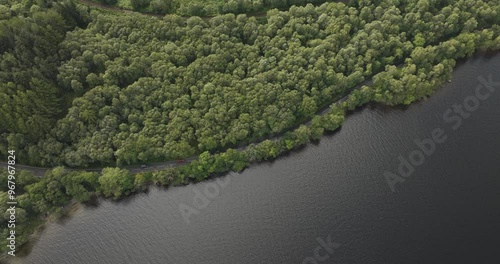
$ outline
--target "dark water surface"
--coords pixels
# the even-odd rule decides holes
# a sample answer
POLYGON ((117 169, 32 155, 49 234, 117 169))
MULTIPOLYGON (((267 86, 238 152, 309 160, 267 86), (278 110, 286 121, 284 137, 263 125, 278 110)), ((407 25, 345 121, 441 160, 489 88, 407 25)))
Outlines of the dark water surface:
POLYGON ((243 263, 306 263, 500 263, 500 87, 474 111, 456 130, 451 129, 455 122, 443 121, 442 115, 456 103, 461 104, 472 95, 479 84, 478 77, 492 74, 493 80, 500 81, 500 54, 489 58, 478 56, 463 63, 456 69, 452 83, 445 86, 428 99, 412 105, 405 110, 380 107, 367 107, 350 115, 339 132, 325 137, 316 145, 312 144, 272 163, 253 165, 242 173, 220 178, 219 194, 209 199, 209 205, 189 217, 190 223, 186 223, 179 209, 180 204, 194 208, 195 189, 202 192, 208 187, 213 193, 214 181, 163 190, 153 188, 148 194, 136 195, 123 202, 101 201, 97 208, 83 208, 63 222, 49 225, 28 256, 20 259, 21 263, 51 264, 56 263, 187 263, 234 264, 243 263), (408 157, 417 147, 413 140, 429 138, 435 128, 441 128, 447 138, 405 181, 396 185, 396 191, 392 192, 384 177, 384 171, 396 172, 399 164, 398 156, 408 157), (316 250, 320 256, 329 255, 325 261, 313 260, 315 249, 329 237, 337 248, 316 250))

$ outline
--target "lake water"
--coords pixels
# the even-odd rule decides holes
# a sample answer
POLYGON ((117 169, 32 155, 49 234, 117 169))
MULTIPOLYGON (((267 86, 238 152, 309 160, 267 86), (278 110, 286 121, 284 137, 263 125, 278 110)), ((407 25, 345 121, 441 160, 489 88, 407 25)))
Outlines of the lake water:
MULTIPOLYGON (((103 199, 98 206, 79 209, 69 219, 48 226, 27 257, 19 258, 16 263, 52 264, 57 263, 187 263, 231 264, 245 263, 500 263, 500 88, 474 109, 475 90, 480 83, 477 77, 492 75, 494 80, 500 82, 500 55, 486 57, 478 56, 458 65, 451 83, 439 90, 430 98, 403 109, 369 106, 350 115, 341 130, 275 161, 253 165, 240 174, 234 174, 212 181, 164 190, 152 188, 148 194, 139 194, 117 203, 103 199), (397 172, 400 155, 407 160, 412 152, 413 161, 420 162, 415 141, 430 138, 434 129, 441 129, 446 141, 436 144, 434 152, 427 156, 409 177, 397 184, 393 193, 384 176, 385 171, 397 172), (443 121, 443 115, 455 104, 462 105, 465 100, 473 110, 456 130, 451 129, 457 118, 450 122, 443 121), (198 209, 193 202, 196 190, 202 192, 209 190, 208 206, 198 209), (187 223, 180 210, 180 205, 193 211, 187 223), (320 247, 326 243, 328 250, 320 247)), ((205 201, 198 199, 198 205, 203 206, 205 201)), ((489 91, 482 89, 480 96, 489 91)))

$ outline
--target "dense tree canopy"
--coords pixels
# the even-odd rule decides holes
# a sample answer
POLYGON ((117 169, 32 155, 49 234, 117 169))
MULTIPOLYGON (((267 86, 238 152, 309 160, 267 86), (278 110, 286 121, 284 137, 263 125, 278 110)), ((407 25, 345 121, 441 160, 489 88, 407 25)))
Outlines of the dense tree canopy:
MULTIPOLYGON (((494 42, 498 37, 498 28, 490 28, 500 20, 498 3, 479 1, 411 1, 356 1, 351 6, 340 3, 332 3, 319 6, 292 7, 289 11, 270 10, 263 23, 250 16, 227 14, 206 21, 197 17, 186 19, 170 14, 161 19, 136 15, 107 15, 94 12, 89 16, 83 8, 67 2, 64 8, 50 8, 1 21, 0 41, 2 45, 0 79, 2 104, 1 151, 10 146, 19 150, 24 161, 32 164, 82 166, 94 164, 126 164, 183 158, 205 151, 216 151, 285 131, 315 114, 318 110, 377 73, 375 100, 391 104, 408 103, 427 94, 435 86, 429 81, 429 88, 415 88, 416 84, 450 72, 455 58, 470 54, 486 41, 494 42), (403 68, 394 66, 404 62, 412 62, 403 68), (434 45, 451 38, 446 44, 434 45), (481 33, 473 33, 481 28, 486 29, 481 33)), ((339 115, 326 120, 324 129, 335 129, 343 118, 339 115)), ((305 141, 297 137, 287 139, 288 145, 305 141)))
MULTIPOLYGON (((23 171, 16 174, 19 221, 26 224, 20 232, 18 243, 25 242, 35 223, 49 213, 58 212, 70 201, 87 202, 97 195, 115 198, 145 189, 150 182, 165 186, 203 180, 212 175, 241 170, 253 162, 273 159, 312 140, 318 140, 325 131, 334 131, 342 125, 346 112, 369 102, 377 102, 389 105, 408 104, 429 95, 449 79, 457 59, 464 58, 475 52, 500 49, 500 1, 452 0, 445 1, 361 0, 349 4, 331 3, 318 6, 292 7, 287 11, 270 10, 265 18, 228 14, 207 20, 199 17, 184 18, 177 15, 167 15, 161 19, 132 14, 111 14, 94 11, 70 1, 53 2, 47 1, 0 2, 0 146, 1 155, 14 148, 19 162, 55 167, 41 179, 23 171), (198 159, 186 165, 150 173, 133 174, 122 168, 106 168, 100 173, 71 170, 65 167, 100 165, 112 166, 184 158, 199 154, 198 159), (330 109, 320 116, 316 113, 330 104, 330 109)), ((8 230, 5 226, 7 174, 0 172, 0 219, 4 236, 8 230)), ((164 3, 153 0, 156 6, 164 3)))
POLYGON ((122 1, 112 0, 95 0, 101 3, 108 5, 114 5, 124 9, 128 9, 146 13, 165 14, 176 14, 184 16, 211 16, 219 14, 233 13, 237 14, 246 13, 260 13, 272 8, 278 8, 283 9, 288 8, 294 5, 298 6, 302 6, 308 3, 317 4, 328 2, 328 0, 126 0, 122 1))

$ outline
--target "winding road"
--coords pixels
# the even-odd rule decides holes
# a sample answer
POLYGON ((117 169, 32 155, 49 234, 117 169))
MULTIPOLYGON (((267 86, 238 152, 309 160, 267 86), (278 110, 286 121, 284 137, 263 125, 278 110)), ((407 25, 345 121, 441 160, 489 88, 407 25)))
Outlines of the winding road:
MULTIPOLYGON (((148 166, 144 168, 140 165, 123 166, 122 168, 129 170, 131 173, 136 174, 142 172, 152 172, 164 170, 171 167, 175 167, 185 165, 185 164, 198 159, 198 156, 194 156, 189 158, 184 159, 182 163, 175 160, 171 160, 162 162, 148 164, 148 166)), ((148 13, 142 13, 123 9, 115 6, 111 6, 89 0, 77 0, 83 4, 94 7, 115 12, 127 13, 134 14, 134 13, 157 17, 163 17, 163 15, 148 13)), ((361 89, 365 85, 372 85, 371 77, 369 80, 366 80, 360 84, 349 93, 336 101, 329 104, 325 107, 319 110, 316 115, 322 115, 326 114, 331 110, 330 106, 334 103, 340 103, 346 100, 353 91, 361 89)), ((32 172, 35 176, 42 177, 44 176, 47 170, 52 169, 49 167, 41 167, 17 164, 13 166, 18 170, 26 170, 32 172)), ((79 170, 99 172, 106 167, 95 167, 93 168, 67 168, 68 170, 75 171, 79 170)), ((254 141, 254 144, 261 142, 267 139, 275 139, 281 136, 285 132, 283 132, 254 141)), ((309 118, 308 120, 289 129, 287 131, 293 130, 302 124, 307 125, 311 122, 312 118, 309 118)), ((0 166, 7 169, 8 163, 0 160, 0 166)), ((251 16, 261 17, 266 15, 266 13, 258 13, 251 16)), ((236 147, 238 151, 244 150, 247 146, 236 147)), ((205 19, 209 19, 213 17, 208 16, 201 18, 205 19)), ((189 18, 188 16, 183 18, 189 18)))
MULTIPOLYGON (((171 160, 162 162, 154 163, 149 163, 147 167, 143 168, 142 165, 137 165, 125 166, 121 167, 128 170, 132 173, 135 174, 142 172, 153 172, 168 169, 166 168, 181 166, 191 162, 198 159, 198 155, 184 159, 182 163, 175 160, 171 160)), ((318 111, 316 115, 324 115, 328 113, 331 109, 331 105, 334 103, 341 103, 348 99, 349 96, 353 91, 361 89, 363 86, 372 84, 372 80, 370 79, 361 83, 348 94, 318 111)), ((13 166, 18 170, 26 170, 32 172, 36 176, 43 177, 46 171, 52 168, 48 167, 40 167, 17 164, 13 166)), ((104 167, 92 168, 67 168, 68 170, 73 171, 81 170, 88 171, 100 172, 104 167)), ((261 142, 268 139, 275 139, 282 135, 285 132, 281 132, 281 133, 258 140, 253 144, 261 142)), ((8 164, 7 162, 0 161, 0 166, 3 168, 7 168, 8 164)), ((307 125, 311 122, 312 118, 309 119, 302 123, 302 124, 307 125)), ((248 146, 243 146, 235 149, 240 151, 244 150, 248 146)), ((301 124, 299 124, 287 130, 288 131, 292 130, 300 126, 301 124)))
MULTIPOLYGON (((128 169, 131 173, 136 174, 142 172, 152 172, 157 171, 164 170, 171 167, 175 167, 183 165, 197 159, 199 156, 196 156, 185 159, 181 164, 174 160, 157 163, 148 164, 148 166, 144 168, 141 167, 141 165, 125 166, 121 168, 128 169)), ((44 176, 47 170, 52 169, 48 167, 42 167, 23 165, 17 164, 13 166, 16 170, 26 170, 32 172, 35 176, 42 177, 44 176)), ((92 172, 101 172, 104 167, 99 167, 97 168, 66 168, 67 170, 72 171, 80 171, 82 170, 92 172)), ((0 166, 3 168, 7 168, 8 164, 5 162, 0 162, 0 166)))

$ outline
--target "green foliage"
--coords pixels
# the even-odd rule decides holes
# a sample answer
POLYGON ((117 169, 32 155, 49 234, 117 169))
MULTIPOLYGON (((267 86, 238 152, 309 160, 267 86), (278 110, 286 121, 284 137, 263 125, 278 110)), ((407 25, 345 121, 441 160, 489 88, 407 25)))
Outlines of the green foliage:
POLYGON ((75 171, 69 173, 62 181, 65 187, 67 195, 75 199, 80 202, 85 202, 89 201, 92 196, 99 192, 100 188, 99 178, 99 174, 94 172, 75 171))
POLYGON ((336 113, 332 111, 331 113, 325 114, 326 115, 322 116, 322 120, 323 128, 328 131, 334 131, 338 128, 340 127, 344 120, 344 114, 342 113, 336 113))
MULTIPOLYGON (((213 152, 282 133, 313 117, 318 110, 350 92, 366 79, 374 75, 374 88, 356 91, 341 106, 342 110, 352 110, 372 99, 390 104, 407 104, 431 92, 437 84, 429 81, 437 77, 446 78, 454 64, 446 59, 468 56, 478 49, 487 50, 497 45, 498 29, 477 31, 477 27, 490 27, 498 22, 497 10, 491 2, 458 0, 440 4, 434 2, 420 6, 404 2, 383 1, 385 9, 369 1, 351 7, 341 3, 331 3, 318 6, 293 7, 286 11, 270 10, 262 23, 254 17, 229 14, 206 20, 196 17, 185 19, 173 14, 160 19, 130 14, 125 16, 105 14, 95 15, 87 28, 72 30, 64 24, 77 25, 86 18, 79 9, 68 3, 52 9, 39 11, 27 17, 14 17, 0 22, 5 24, 0 31, 1 52, 0 94, 2 98, 0 150, 18 148, 20 158, 34 164, 47 165, 87 166, 96 164, 121 165, 186 158, 206 151, 213 152), (405 61, 409 64, 403 68, 394 66, 405 61), (428 82, 428 86, 416 87, 418 82, 428 82), (54 50, 54 43, 60 43, 54 50)), ((312 138, 317 140, 324 130, 335 130, 342 124, 344 112, 331 112, 300 135, 290 131, 282 143, 286 150, 312 138)), ((303 1, 282 1, 285 6, 303 1)), ((192 175, 205 178, 195 170, 192 175)), ((274 7, 280 3, 264 2, 274 7)))
POLYGON ((68 196, 65 191, 65 187, 62 182, 62 178, 67 175, 68 172, 62 167, 56 167, 46 173, 44 177, 37 183, 26 186, 26 190, 29 195, 34 211, 40 213, 47 213, 51 207, 55 207, 63 205, 69 201, 71 197, 68 196))
POLYGON ((174 182, 178 184, 183 181, 180 176, 180 171, 177 169, 173 168, 169 168, 169 169, 158 171, 153 173, 151 178, 154 183, 160 185, 167 186, 175 180, 177 180, 174 182))
POLYGON ((171 13, 174 7, 174 1, 172 0, 152 0, 150 3, 151 11, 155 13, 164 14, 171 13))
POLYGON ((287 150, 291 150, 297 146, 303 145, 308 142, 311 136, 311 132, 309 128, 309 127, 302 125, 301 126, 292 132, 287 132, 284 137, 285 147, 286 145, 287 150))
POLYGON ((122 8, 145 12, 150 12, 162 14, 176 14, 184 16, 212 16, 220 14, 233 13, 237 14, 246 13, 255 13, 264 12, 269 9, 274 8, 279 8, 281 9, 288 8, 294 5, 303 6, 308 3, 319 4, 329 2, 328 0, 131 0, 127 1, 107 0, 96 0, 102 3, 109 5, 116 5, 122 8))
POLYGON ((134 10, 140 10, 146 7, 150 4, 151 1, 149 0, 130 0, 130 2, 134 10))
POLYGON ((100 2, 104 4, 111 5, 116 5, 118 2, 118 0, 97 0, 100 2))
POLYGON ((134 176, 134 186, 135 190, 140 191, 144 191, 148 188, 147 187, 151 182, 153 177, 153 173, 149 172, 145 173, 139 173, 134 176))
MULTIPOLYGON (((10 6, 9 13, 16 14, 9 18, 6 14, 6 6, 0 6, 0 11, 4 19, 0 19, 0 120, 3 120, 0 124, 0 146, 10 146, 20 150, 21 156, 28 156, 28 149, 48 134, 64 110, 62 98, 63 90, 54 83, 60 62, 57 47, 64 39, 66 32, 77 26, 86 26, 88 19, 84 10, 80 10, 73 2, 62 1, 53 4, 53 8, 49 9, 38 8, 28 11, 29 5, 19 9, 10 6), (19 15, 31 12, 28 16, 19 15)), ((1 153, 7 153, 1 147, 1 153)), ((31 159, 26 159, 34 162, 37 158, 31 159)))
POLYGON ((102 176, 98 180, 101 190, 102 194, 107 197, 112 197, 116 199, 122 196, 130 194, 134 189, 134 176, 128 171, 124 169, 116 168, 106 168, 102 170, 102 176))
MULTIPOLYGON (((135 191, 145 190, 150 183, 166 186, 186 183, 190 180, 203 180, 213 175, 242 170, 252 162, 274 159, 283 153, 320 138, 324 131, 334 131, 342 125, 346 112, 373 101, 390 105, 407 104, 427 96, 449 79, 457 59, 464 58, 475 52, 500 49, 500 2, 463 0, 441 1, 353 1, 351 6, 340 3, 330 3, 319 6, 291 7, 288 11, 270 10, 265 18, 228 14, 207 20, 197 17, 186 19, 174 14, 159 19, 131 14, 123 15, 92 13, 91 17, 86 8, 69 1, 49 2, 37 5, 2 2, 0 9, 0 154, 13 147, 19 159, 31 164, 81 166, 103 164, 110 166, 186 158, 200 153, 199 159, 185 165, 156 172, 133 174, 121 168, 106 168, 99 174, 56 167, 40 179, 25 172, 17 174, 20 220, 30 224, 19 231, 18 243, 23 244, 37 222, 48 214, 58 212, 71 200, 83 202, 98 194, 116 199, 135 191), (330 103, 332 108, 323 115, 314 115, 330 103), (248 142, 257 142, 243 149, 233 149, 248 142), (372 83, 357 87, 373 76, 372 83)), ((133 4, 144 11, 210 14, 214 13, 259 11, 266 8, 305 4, 309 1, 238 1, 210 2, 154 0, 133 4)), ((0 223, 5 227, 6 175, 3 171, 0 175, 0 223)))

